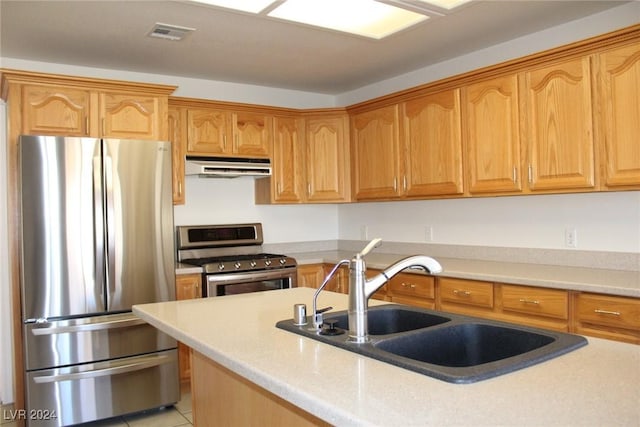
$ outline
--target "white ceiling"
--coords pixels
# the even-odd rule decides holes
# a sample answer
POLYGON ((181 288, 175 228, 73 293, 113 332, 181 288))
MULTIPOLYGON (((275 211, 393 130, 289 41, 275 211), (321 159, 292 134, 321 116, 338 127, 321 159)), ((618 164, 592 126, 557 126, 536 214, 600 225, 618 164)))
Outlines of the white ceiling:
POLYGON ((223 9, 176 1, 71 1, 0 0, 0 53, 2 57, 242 83, 328 94, 338 94, 425 67, 432 64, 596 13, 620 5, 627 1, 563 0, 528 1, 522 0, 476 1, 461 7, 449 16, 429 19, 409 29, 381 40, 373 40, 223 9), (146 36, 156 22, 197 28, 180 43, 152 38, 146 36))

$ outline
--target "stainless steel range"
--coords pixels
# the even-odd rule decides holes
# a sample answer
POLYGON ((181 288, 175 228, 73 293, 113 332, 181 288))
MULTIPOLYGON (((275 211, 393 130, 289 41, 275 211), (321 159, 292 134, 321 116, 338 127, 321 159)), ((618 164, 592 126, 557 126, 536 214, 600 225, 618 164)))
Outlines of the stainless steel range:
POLYGON ((263 237, 262 226, 259 222, 249 224, 240 224, 185 226, 177 227, 178 262, 203 267, 203 297, 215 297, 227 295, 290 288, 297 286, 297 263, 295 259, 286 255, 264 253, 262 249, 263 237))

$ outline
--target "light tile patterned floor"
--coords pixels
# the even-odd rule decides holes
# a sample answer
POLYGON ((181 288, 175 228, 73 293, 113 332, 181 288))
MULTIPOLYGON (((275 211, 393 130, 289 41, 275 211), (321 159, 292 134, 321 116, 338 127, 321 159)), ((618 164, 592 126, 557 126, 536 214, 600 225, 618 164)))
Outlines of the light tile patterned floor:
MULTIPOLYGON (((130 415, 111 418, 106 420, 98 421, 90 423, 81 424, 82 427, 173 427, 192 426, 193 420, 192 416, 191 395, 188 385, 183 385, 181 392, 181 400, 174 407, 151 411, 130 415)), ((15 427, 18 425, 14 422, 8 422, 2 417, 1 427, 15 427)), ((3 406, 3 410, 10 407, 3 406)))

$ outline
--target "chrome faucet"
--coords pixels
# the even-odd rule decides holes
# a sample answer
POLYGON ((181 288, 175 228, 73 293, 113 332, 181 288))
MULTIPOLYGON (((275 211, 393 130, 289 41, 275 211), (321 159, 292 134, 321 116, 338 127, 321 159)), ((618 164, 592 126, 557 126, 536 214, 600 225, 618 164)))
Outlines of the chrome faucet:
POLYGON ((400 260, 371 279, 366 278, 366 266, 364 257, 381 243, 381 239, 377 238, 368 243, 362 251, 354 256, 349 262, 349 285, 348 296, 349 342, 358 343, 369 342, 367 321, 368 301, 371 296, 390 279, 403 270, 408 268, 424 270, 428 273, 442 273, 442 267, 435 259, 422 255, 413 255, 400 260))

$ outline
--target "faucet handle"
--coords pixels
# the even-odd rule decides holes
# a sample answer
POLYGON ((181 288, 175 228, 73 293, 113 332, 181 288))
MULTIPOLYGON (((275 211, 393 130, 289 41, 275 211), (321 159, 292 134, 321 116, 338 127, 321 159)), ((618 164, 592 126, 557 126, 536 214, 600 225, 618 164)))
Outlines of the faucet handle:
POLYGON ((376 239, 371 240, 363 249, 360 253, 356 254, 356 258, 361 258, 365 256, 375 248, 379 246, 383 239, 379 238, 374 238, 376 239))
POLYGON ((317 330, 321 329, 324 322, 323 316, 323 312, 324 313, 334 308, 330 306, 324 308, 315 310, 314 312, 314 316, 313 323, 314 321, 314 326, 317 330))

